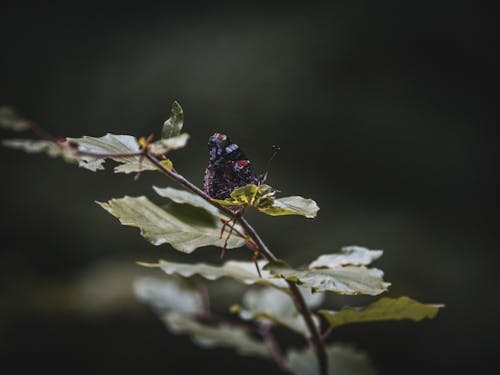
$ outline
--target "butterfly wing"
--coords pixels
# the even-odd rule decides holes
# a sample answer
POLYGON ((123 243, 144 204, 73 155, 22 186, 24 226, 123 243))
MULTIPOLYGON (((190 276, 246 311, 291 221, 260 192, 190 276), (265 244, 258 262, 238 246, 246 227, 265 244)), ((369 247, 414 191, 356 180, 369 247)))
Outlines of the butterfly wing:
POLYGON ((259 184, 259 178, 251 163, 237 144, 232 143, 226 135, 220 133, 216 133, 209 138, 208 146, 210 155, 210 159, 204 175, 204 191, 213 198, 218 199, 224 199, 229 197, 231 192, 235 189, 252 183, 259 184))

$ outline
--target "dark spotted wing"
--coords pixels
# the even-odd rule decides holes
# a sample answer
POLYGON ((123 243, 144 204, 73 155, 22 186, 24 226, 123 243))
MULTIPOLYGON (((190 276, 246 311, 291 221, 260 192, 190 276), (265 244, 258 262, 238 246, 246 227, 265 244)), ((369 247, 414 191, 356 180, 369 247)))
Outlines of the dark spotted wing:
POLYGON ((213 198, 218 199, 224 199, 229 197, 231 192, 236 188, 251 184, 260 184, 260 179, 249 160, 242 151, 237 144, 232 143, 226 135, 219 133, 215 133, 209 138, 208 145, 210 156, 209 162, 204 174, 204 191, 213 198))

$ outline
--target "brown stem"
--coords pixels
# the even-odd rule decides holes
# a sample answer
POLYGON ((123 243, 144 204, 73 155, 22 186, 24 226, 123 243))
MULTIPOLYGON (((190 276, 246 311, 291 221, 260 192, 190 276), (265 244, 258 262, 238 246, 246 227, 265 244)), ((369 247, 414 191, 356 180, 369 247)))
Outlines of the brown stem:
MULTIPOLYGON (((310 335, 310 340, 318 360, 320 372, 321 375, 326 375, 328 366, 325 348, 319 332, 313 321, 311 312, 306 304, 304 299, 296 284, 287 280, 291 294, 298 312, 302 315, 309 331, 310 335)), ((179 183, 211 204, 230 217, 234 216, 234 212, 228 208, 216 202, 202 190, 179 174, 170 170, 163 166, 155 156, 148 152, 144 155, 150 161, 163 173, 173 180, 179 183)), ((236 217, 236 221, 243 227, 248 235, 258 246, 262 254, 270 261, 274 261, 278 259, 270 250, 252 226, 248 222, 245 217, 236 217)))
POLYGON ((334 328, 332 327, 334 326, 330 326, 329 328, 325 330, 325 331, 321 336, 321 340, 324 341, 325 341, 332 332, 334 328))
MULTIPOLYGON (((220 204, 214 200, 202 190, 174 170, 170 170, 164 166, 156 156, 149 152, 148 146, 137 152, 109 154, 102 154, 75 150, 76 154, 103 158, 108 157, 120 157, 141 156, 145 157, 158 168, 161 172, 199 196, 230 217, 234 217, 236 222, 242 226, 249 237, 258 247, 259 252, 269 261, 274 261, 278 259, 270 250, 252 226, 241 215, 237 215, 230 209, 220 204)), ((319 332, 313 321, 311 312, 306 304, 304 299, 296 284, 290 281, 286 280, 289 286, 292 298, 298 311, 303 317, 311 336, 310 339, 319 363, 320 375, 327 375, 327 368, 328 366, 325 348, 319 332)), ((33 123, 31 126, 32 130, 43 138, 51 140, 63 147, 60 143, 60 140, 47 133, 33 123)))
POLYGON ((269 350, 271 356, 273 360, 281 370, 286 370, 286 359, 278 343, 273 335, 270 330, 270 325, 266 324, 260 324, 258 327, 258 331, 261 336, 266 344, 269 350))

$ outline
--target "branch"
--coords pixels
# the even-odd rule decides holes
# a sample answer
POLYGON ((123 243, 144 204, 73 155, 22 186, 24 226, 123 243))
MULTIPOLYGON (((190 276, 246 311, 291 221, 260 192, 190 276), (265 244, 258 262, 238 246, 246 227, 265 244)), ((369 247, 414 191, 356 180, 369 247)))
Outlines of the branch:
MULTIPOLYGON (((311 336, 310 339, 319 363, 320 373, 326 375, 328 366, 326 353, 324 344, 314 323, 312 317, 311 312, 307 306, 303 297, 296 284, 287 280, 291 292, 291 296, 298 311, 303 317, 311 336)), ((230 217, 234 216, 234 212, 230 209, 216 202, 202 190, 179 174, 166 168, 154 155, 146 151, 145 157, 153 163, 161 172, 199 196, 211 204, 230 217)), ((248 222, 245 217, 236 217, 236 221, 243 227, 248 235, 258 246, 260 251, 267 260, 274 261, 278 259, 267 246, 255 230, 248 222)))
MULTIPOLYGON (((243 227, 246 233, 258 247, 260 253, 269 261, 274 261, 278 259, 267 246, 255 230, 243 216, 237 215, 230 209, 222 205, 215 201, 201 189, 176 172, 165 167, 156 156, 149 152, 148 147, 144 147, 141 151, 137 152, 121 154, 100 154, 76 150, 75 153, 80 155, 100 157, 144 156, 164 174, 173 180, 199 196, 218 209, 230 217, 234 217, 236 221, 243 227)), ((310 341, 317 357, 321 375, 327 375, 328 363, 324 344, 319 332, 314 323, 311 312, 308 307, 300 291, 294 282, 286 280, 289 286, 290 291, 290 295, 294 302, 297 311, 302 315, 310 334, 310 341)))

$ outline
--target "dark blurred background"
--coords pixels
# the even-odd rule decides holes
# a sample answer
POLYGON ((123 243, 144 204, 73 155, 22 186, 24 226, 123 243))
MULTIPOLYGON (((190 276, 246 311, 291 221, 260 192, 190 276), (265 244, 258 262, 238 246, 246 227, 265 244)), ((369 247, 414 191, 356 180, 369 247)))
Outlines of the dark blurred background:
MULTIPOLYGON (((207 158, 206 140, 213 131, 227 132, 260 170, 264 168, 273 144, 281 145, 281 152, 272 164, 269 182, 285 194, 313 197, 322 208, 316 220, 297 217, 274 218, 251 215, 251 219, 275 253, 297 266, 351 243, 386 250, 378 265, 393 284, 388 296, 409 295, 423 302, 447 304, 437 319, 416 324, 408 322, 376 323, 339 328, 332 338, 367 351, 381 374, 461 373, 481 370, 497 353, 499 303, 496 290, 498 251, 493 236, 497 201, 496 168, 498 39, 495 33, 496 14, 489 9, 457 3, 433 2, 432 6, 370 2, 336 2, 330 5, 273 7, 141 6, 104 7, 3 5, 0 30, 3 37, 0 76, 0 104, 9 104, 56 135, 158 134, 174 100, 179 100, 185 111, 185 130, 192 135, 188 147, 175 153, 175 165, 187 177, 200 185, 207 158)), ((265 361, 235 356, 230 350, 202 350, 187 338, 170 335, 152 311, 134 298, 131 284, 138 275, 162 276, 159 271, 142 269, 133 262, 158 260, 219 262, 219 249, 205 248, 188 257, 166 246, 154 247, 142 239, 135 229, 121 226, 93 202, 126 195, 154 195, 150 185, 172 185, 161 176, 145 172, 139 181, 107 171, 95 174, 47 157, 1 148, 2 188, 0 278, 0 365, 24 374, 33 369, 55 373, 131 374, 194 373, 201 367, 205 373, 275 373, 275 368, 265 361)), ((228 281, 220 286, 219 295, 237 295, 228 281)), ((247 259, 247 253, 231 251, 228 258, 247 259)), ((330 306, 358 300, 332 298, 330 306)), ((220 300, 221 307, 236 302, 220 300)), ((2 131, 1 138, 13 136, 2 131)))

